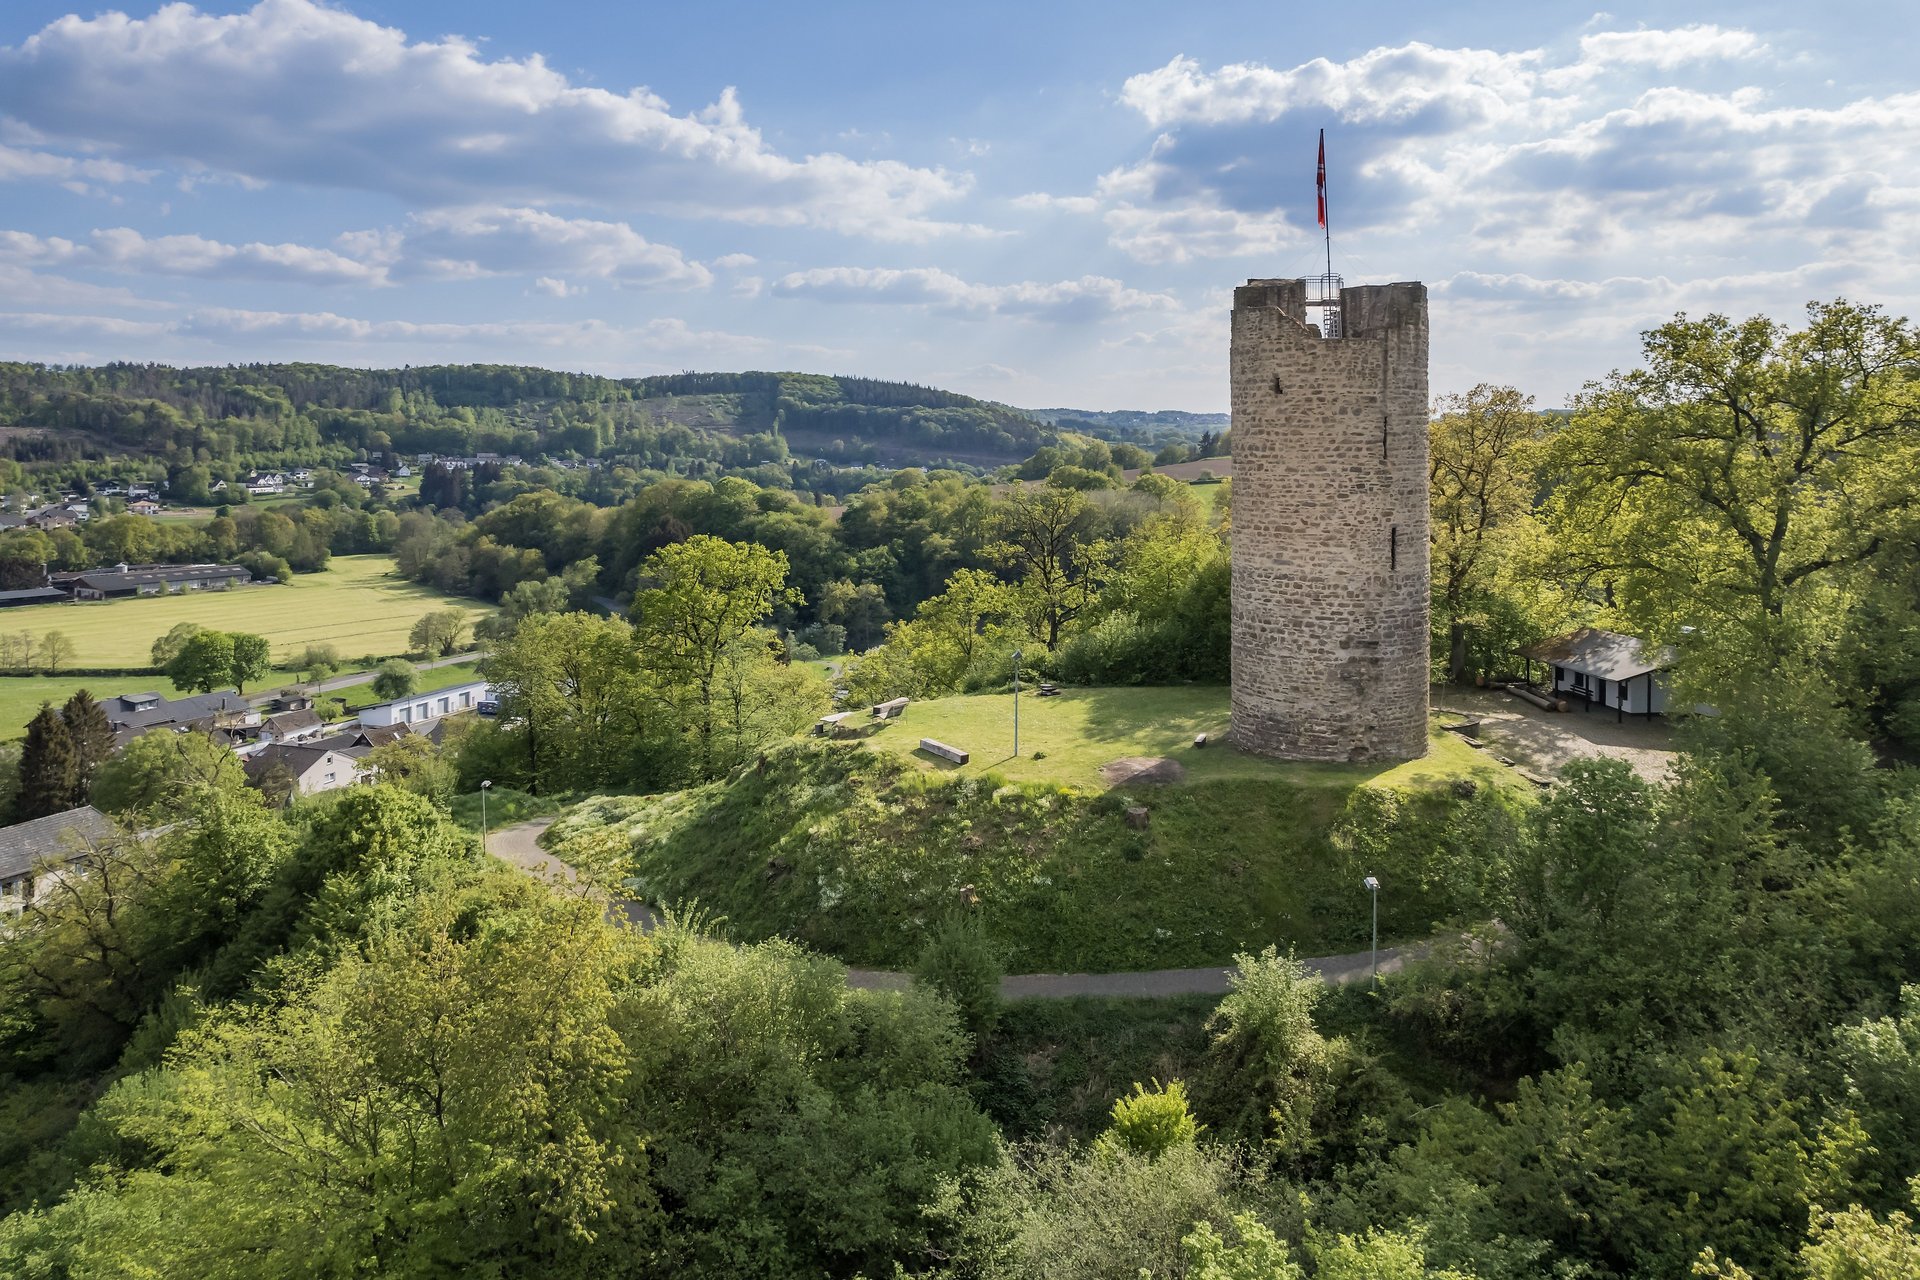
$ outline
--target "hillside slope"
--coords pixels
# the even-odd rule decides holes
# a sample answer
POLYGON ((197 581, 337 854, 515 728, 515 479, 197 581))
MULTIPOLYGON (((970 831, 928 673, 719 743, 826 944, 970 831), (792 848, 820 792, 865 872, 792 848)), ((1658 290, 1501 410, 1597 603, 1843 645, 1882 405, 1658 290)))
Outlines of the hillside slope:
POLYGON ((14 433, 4 447, 23 461, 62 461, 100 451, 158 457, 203 448, 215 459, 297 457, 312 461, 361 450, 452 453, 493 452, 531 457, 545 452, 614 456, 688 453, 687 435, 783 435, 794 454, 840 462, 1000 464, 1021 459, 1057 437, 1053 429, 1021 411, 936 388, 859 378, 784 372, 714 373, 619 379, 518 366, 464 365, 375 370, 303 364, 179 368, 128 364, 59 368, 0 363, 0 426, 14 433))
POLYGON ((1333 774, 1226 776, 1171 786, 1135 785, 1107 792, 1046 782, 1011 782, 995 772, 947 774, 856 743, 801 741, 779 748, 731 779, 664 796, 590 799, 561 820, 548 840, 560 857, 602 866, 624 860, 636 890, 650 901, 718 913, 736 939, 792 938, 859 965, 910 965, 933 929, 953 911, 975 910, 1012 971, 1110 971, 1225 963, 1237 951, 1275 943, 1319 955, 1364 947, 1369 934, 1365 874, 1380 877, 1382 941, 1424 936, 1440 921, 1476 910, 1486 876, 1475 855, 1489 827, 1508 823, 1517 800, 1491 776, 1379 786, 1333 774), (1129 823, 1127 808, 1147 810, 1145 829, 1129 823))

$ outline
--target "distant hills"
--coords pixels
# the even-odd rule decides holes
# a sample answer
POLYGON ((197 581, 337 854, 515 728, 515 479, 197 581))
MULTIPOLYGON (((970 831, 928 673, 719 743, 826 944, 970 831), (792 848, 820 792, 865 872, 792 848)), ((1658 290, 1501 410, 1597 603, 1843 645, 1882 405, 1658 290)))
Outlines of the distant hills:
POLYGON ((314 364, 268 364, 182 368, 122 363, 93 367, 0 363, 0 448, 18 461, 55 463, 124 456, 256 465, 325 461, 367 451, 586 455, 660 466, 677 459, 704 459, 729 467, 786 463, 790 456, 852 466, 959 465, 989 468, 1023 459, 1058 438, 1057 431, 1023 411, 928 386, 793 372, 695 373, 620 379, 503 365, 453 365, 374 370, 314 364))
POLYGON ((836 467, 956 466, 988 470, 1024 459, 1068 433, 1157 446, 1225 431, 1229 415, 1137 410, 1022 409, 920 384, 797 372, 686 373, 622 379, 510 365, 450 365, 373 369, 299 363, 191 367, 122 363, 83 367, 0 362, 0 455, 31 464, 132 457, 178 465, 270 466, 331 463, 378 452, 589 456, 672 470, 694 463, 729 469, 823 463, 836 467))
POLYGON ((1066 408, 1026 409, 1032 417, 1057 429, 1109 440, 1159 445, 1179 441, 1196 441, 1204 434, 1219 434, 1230 426, 1230 415, 1225 413, 1193 413, 1175 410, 1144 411, 1140 410, 1097 411, 1066 408))

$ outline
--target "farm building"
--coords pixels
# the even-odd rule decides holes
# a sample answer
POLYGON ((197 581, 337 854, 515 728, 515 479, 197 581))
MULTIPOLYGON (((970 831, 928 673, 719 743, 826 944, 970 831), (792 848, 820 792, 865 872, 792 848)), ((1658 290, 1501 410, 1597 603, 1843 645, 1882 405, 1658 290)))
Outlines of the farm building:
POLYGON ((220 589, 249 583, 252 579, 249 570, 237 565, 130 565, 122 563, 109 568, 53 575, 51 586, 65 586, 76 600, 97 600, 163 594, 172 591, 190 591, 220 589))

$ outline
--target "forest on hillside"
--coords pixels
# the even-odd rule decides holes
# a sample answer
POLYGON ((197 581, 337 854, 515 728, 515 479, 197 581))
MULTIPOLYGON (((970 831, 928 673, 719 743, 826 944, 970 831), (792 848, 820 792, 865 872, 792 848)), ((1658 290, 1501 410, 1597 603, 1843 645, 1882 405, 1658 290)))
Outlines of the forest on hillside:
POLYGON ((690 374, 625 380, 517 366, 429 366, 379 370, 300 364, 184 368, 129 364, 60 367, 0 363, 0 427, 7 427, 6 456, 30 464, 120 455, 178 467, 317 465, 391 453, 591 456, 662 469, 691 460, 742 465, 787 459, 786 435, 806 440, 808 456, 856 467, 892 452, 911 451, 921 462, 948 459, 985 465, 1014 461, 1055 438, 1052 430, 1022 412, 933 388, 868 379, 792 373, 690 374))

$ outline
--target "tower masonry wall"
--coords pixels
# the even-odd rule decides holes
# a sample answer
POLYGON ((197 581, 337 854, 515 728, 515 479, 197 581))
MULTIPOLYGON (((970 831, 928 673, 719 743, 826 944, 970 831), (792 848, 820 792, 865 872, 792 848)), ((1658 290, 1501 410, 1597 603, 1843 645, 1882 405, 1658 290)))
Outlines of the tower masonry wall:
POLYGON ((1280 758, 1359 762, 1415 758, 1427 750, 1429 681, 1428 314, 1425 286, 1416 282, 1342 289, 1343 337, 1323 340, 1308 322, 1304 280, 1254 280, 1235 291, 1231 343, 1233 488, 1231 737, 1243 749, 1280 758))

